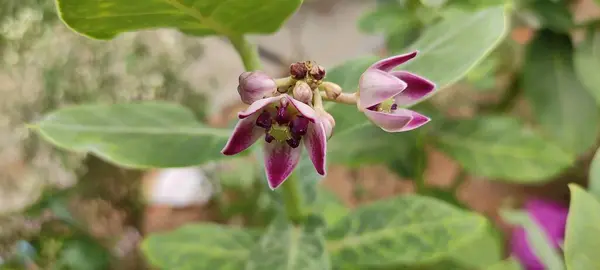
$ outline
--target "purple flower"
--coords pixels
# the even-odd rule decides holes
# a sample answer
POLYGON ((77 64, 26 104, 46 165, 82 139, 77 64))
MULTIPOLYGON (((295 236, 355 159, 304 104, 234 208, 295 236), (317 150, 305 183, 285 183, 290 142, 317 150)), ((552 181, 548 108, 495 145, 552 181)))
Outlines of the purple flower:
MULTIPOLYGON (((568 212, 568 208, 555 202, 535 199, 528 201, 525 205, 525 210, 540 227, 551 242, 552 247, 558 249, 562 244, 564 240, 566 224, 568 212)), ((527 270, 545 270, 544 266, 534 253, 528 242, 526 233, 523 227, 518 227, 513 232, 510 245, 512 255, 518 259, 527 270)))
POLYGON ((399 107, 411 104, 423 98, 435 89, 434 83, 415 74, 404 71, 391 71, 396 67, 410 60, 416 56, 418 52, 415 51, 411 53, 390 57, 379 61, 370 66, 362 75, 359 82, 359 107, 371 121, 387 132, 399 132, 413 130, 429 122, 430 118, 413 111, 399 107))
POLYGON ((239 120, 229 140, 221 152, 226 155, 234 155, 243 151, 249 147, 260 138, 264 136, 264 163, 268 182, 271 189, 279 187, 288 177, 298 164, 302 150, 299 148, 300 144, 304 145, 317 172, 324 176, 326 172, 326 131, 324 125, 324 121, 310 106, 292 98, 291 96, 285 94, 279 96, 266 98, 255 101, 244 111, 238 114, 239 120))
POLYGON ((239 94, 242 101, 247 104, 251 104, 256 101, 265 97, 272 96, 277 89, 276 83, 270 76, 263 72, 259 71, 255 71, 251 72, 246 72, 242 73, 239 77, 239 84, 237 89, 239 94))

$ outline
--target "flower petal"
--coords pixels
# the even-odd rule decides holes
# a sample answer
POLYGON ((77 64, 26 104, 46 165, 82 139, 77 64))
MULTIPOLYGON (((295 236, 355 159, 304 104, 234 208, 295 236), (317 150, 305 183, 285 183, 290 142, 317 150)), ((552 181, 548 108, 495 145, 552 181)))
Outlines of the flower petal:
POLYGON ((556 202, 547 200, 531 199, 525 204, 525 208, 530 215, 541 225, 549 237, 553 244, 557 247, 561 244, 564 239, 568 212, 568 208, 556 202))
POLYGON ((432 82, 415 74, 409 72, 403 71, 395 71, 391 73, 391 74, 397 77, 406 83, 407 83, 407 88, 395 97, 395 103, 400 107, 412 104, 425 97, 435 89, 436 85, 432 82))
POLYGON ((394 56, 387 58, 381 60, 373 64, 370 68, 376 69, 387 72, 404 63, 412 59, 417 56, 419 50, 415 50, 415 51, 405 54, 394 56))
POLYGON ((234 155, 239 153, 245 150, 249 147, 261 137, 265 134, 264 129, 260 128, 256 126, 255 122, 259 114, 256 114, 251 117, 239 120, 235 127, 233 132, 228 141, 224 147, 221 151, 222 154, 227 155, 234 155))
POLYGON ((291 174, 299 162, 301 154, 301 148, 293 148, 285 143, 280 143, 276 141, 269 143, 265 143, 264 148, 264 164, 269 187, 273 190, 280 186, 291 174))
POLYGON ((390 132, 400 132, 409 131, 417 128, 425 124, 431 120, 429 118, 418 113, 407 109, 398 109, 390 113, 380 112, 368 110, 364 111, 365 115, 373 122, 385 131, 390 132))
POLYGON ((359 82, 359 106, 364 109, 380 103, 401 93, 407 86, 407 84, 398 78, 388 73, 375 69, 367 69, 362 75, 359 82))
POLYGON ((278 97, 270 97, 262 99, 260 99, 252 103, 247 109, 243 111, 238 113, 238 118, 243 119, 253 114, 262 109, 266 106, 274 102, 278 101, 281 97, 277 96, 278 97))
POLYGON ((290 96, 286 94, 285 96, 284 94, 284 98, 287 98, 290 102, 304 117, 308 118, 311 122, 315 122, 317 118, 315 110, 308 105, 295 99, 290 96))
POLYGON ((325 176, 326 174, 326 162, 327 140, 326 130, 323 122, 325 119, 320 120, 313 124, 310 124, 306 135, 303 137, 304 145, 313 164, 318 174, 325 176))
POLYGON ((513 230, 510 242, 511 255, 517 258, 519 262, 529 270, 541 270, 546 269, 544 265, 540 260, 534 253, 527 238, 527 235, 525 229, 521 227, 518 227, 513 230))

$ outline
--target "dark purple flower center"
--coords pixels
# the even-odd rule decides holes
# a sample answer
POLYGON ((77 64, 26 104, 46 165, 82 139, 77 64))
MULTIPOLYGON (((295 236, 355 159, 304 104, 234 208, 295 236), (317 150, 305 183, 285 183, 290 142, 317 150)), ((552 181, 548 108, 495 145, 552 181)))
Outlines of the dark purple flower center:
POLYGON ((309 119, 299 114, 297 114, 288 110, 288 102, 283 102, 273 108, 265 109, 258 117, 255 123, 257 126, 265 129, 265 141, 268 143, 275 141, 282 143, 284 142, 293 148, 297 148, 300 144, 302 137, 308 132, 309 119))

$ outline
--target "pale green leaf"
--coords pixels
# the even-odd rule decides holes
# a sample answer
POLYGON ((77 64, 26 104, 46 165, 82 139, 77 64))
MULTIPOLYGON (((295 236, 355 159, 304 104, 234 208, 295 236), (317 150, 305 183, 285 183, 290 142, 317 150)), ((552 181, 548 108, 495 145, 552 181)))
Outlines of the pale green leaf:
POLYGON ((205 126, 198 122, 191 111, 178 105, 164 102, 145 102, 141 103, 104 105, 83 105, 63 108, 48 115, 31 127, 45 139, 58 147, 77 152, 91 152, 106 160, 122 166, 134 168, 169 167, 183 167, 201 164, 224 156, 219 152, 224 146, 231 131, 227 129, 218 129, 205 126))
POLYGON ((531 247, 534 253, 545 266, 549 270, 563 270, 565 265, 559 252, 554 249, 549 238, 541 227, 542 225, 537 223, 527 212, 514 210, 501 210, 501 215, 505 221, 513 225, 519 226, 525 229, 527 236, 527 240, 531 247))
POLYGON ((319 224, 307 224, 301 227, 297 227, 282 218, 277 218, 269 227, 253 250, 245 268, 247 270, 261 270, 265 269, 274 270, 302 270, 306 269, 317 270, 322 270, 331 269, 328 253, 325 248, 325 241, 319 224))
POLYGON ((533 112, 543 131, 548 137, 556 141, 566 150, 580 155, 595 144, 599 129, 600 120, 598 116, 598 108, 594 99, 579 81, 574 71, 573 64, 573 49, 569 35, 557 34, 548 30, 539 31, 527 49, 523 75, 523 88, 528 99, 532 106, 533 112))
POLYGON ((591 29, 588 33, 584 41, 576 47, 574 57, 575 69, 579 79, 589 92, 593 95, 596 100, 597 104, 600 104, 600 76, 597 75, 600 70, 600 29, 596 30, 591 29))
POLYGON ((598 150, 597 150, 594 156, 590 165, 589 178, 589 183, 588 188, 590 193, 595 196, 595 197, 600 199, 600 149, 598 150))
POLYGON ((500 261, 503 257, 503 247, 501 243, 502 235, 489 224, 482 233, 477 234, 476 238, 472 240, 459 249, 454 250, 451 254, 451 259, 453 262, 469 269, 480 269, 500 261))
POLYGON ((598 250, 600 250, 600 202, 590 194, 575 184, 570 184, 571 198, 570 209, 567 220, 565 244, 564 245, 565 259, 568 270, 577 270, 600 269, 600 261, 598 258, 598 250))
POLYGON ((519 262, 515 259, 511 257, 507 259, 500 262, 496 263, 489 267, 485 268, 485 270, 523 270, 523 268, 519 262))
POLYGON ((152 1, 140 0, 131 0, 127 1, 111 0, 98 1, 92 0, 57 0, 58 9, 62 20, 75 31, 89 37, 100 39, 110 39, 120 33, 155 28, 174 28, 186 33, 199 36, 210 35, 222 35, 230 37, 248 33, 275 33, 287 19, 301 4, 303 0, 231 0, 225 1, 203 0, 156 0, 152 1))
POLYGON ((438 87, 430 96, 459 80, 488 55, 505 37, 508 29, 507 14, 506 8, 502 5, 483 9, 465 16, 450 17, 426 30, 420 38, 405 51, 420 50, 420 56, 400 67, 400 69, 410 71, 429 79, 436 83, 438 87))
POLYGON ((194 225, 185 225, 173 231, 165 233, 159 233, 151 235, 143 241, 141 248, 148 261, 154 266, 163 269, 175 270, 192 269, 212 269, 235 270, 242 269, 249 257, 251 250, 256 244, 258 240, 258 234, 253 231, 213 224, 196 224, 194 225))
POLYGON ((351 266, 362 267, 366 269, 399 265, 411 266, 429 264, 451 258, 453 252, 472 243, 479 238, 480 234, 485 233, 488 223, 486 219, 475 213, 465 211, 454 207, 433 198, 416 195, 407 195, 373 203, 359 207, 328 229, 327 237, 327 245, 335 265, 341 267, 351 266))
POLYGON ((553 142, 543 138, 524 127, 514 118, 498 116, 491 116, 487 117, 477 117, 472 119, 448 120, 440 123, 431 135, 437 148, 441 150, 456 160, 469 172, 476 175, 513 182, 530 183, 536 183, 548 181, 553 176, 558 174, 574 162, 574 158, 571 154, 564 151, 553 142))
POLYGON ((447 0, 420 0, 420 1, 424 6, 432 8, 439 8, 446 4, 447 0))

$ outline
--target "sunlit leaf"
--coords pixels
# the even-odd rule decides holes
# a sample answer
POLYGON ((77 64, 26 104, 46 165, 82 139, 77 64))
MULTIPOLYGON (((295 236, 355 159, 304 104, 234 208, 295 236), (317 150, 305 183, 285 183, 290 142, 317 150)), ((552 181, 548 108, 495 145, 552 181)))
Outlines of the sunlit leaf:
POLYGON ((219 129, 207 127, 196 121, 192 112, 178 105, 160 102, 146 102, 142 103, 105 105, 83 105, 64 108, 47 115, 32 128, 48 141, 59 147, 78 152, 90 152, 108 161, 127 167, 139 168, 160 167, 182 167, 196 165, 222 157, 220 151, 225 144, 231 131, 226 129, 219 129))
POLYGON ((151 235, 144 240, 142 244, 142 249, 147 259, 152 265, 161 269, 211 269, 236 270, 243 269, 252 249, 258 241, 258 235, 253 232, 238 228, 229 227, 213 224, 199 224, 195 225, 186 225, 170 232, 151 235))
POLYGON ((515 259, 511 257, 507 259, 500 262, 496 263, 489 267, 485 268, 485 270, 523 270, 523 268, 519 262, 515 259))
POLYGON ((532 183, 548 181, 550 177, 559 173, 574 162, 574 156, 564 151, 554 143, 543 138, 524 127, 515 118, 496 116, 489 116, 470 119, 452 120, 445 121, 431 134, 437 148, 441 150, 456 160, 467 170, 472 174, 501 180, 525 183, 532 183))
POLYGON ((577 154, 581 154, 595 144, 599 129, 600 120, 598 113, 598 107, 593 97, 580 82, 575 74, 573 64, 573 49, 569 35, 557 34, 548 30, 539 31, 527 49, 523 74, 523 89, 532 106, 533 112, 543 131, 548 137, 556 141, 566 150, 577 154))
POLYGON ((359 207, 327 230, 327 245, 335 265, 340 267, 353 266, 363 269, 401 265, 409 266, 426 264, 449 259, 454 252, 476 240, 480 234, 485 233, 488 224, 485 218, 476 214, 459 209, 432 198, 415 195, 407 195, 373 203, 359 207))
POLYGON ((234 0, 224 1, 202 0, 165 0, 155 1, 133 0, 128 1, 110 0, 101 1, 89 0, 57 0, 57 4, 62 20, 75 31, 90 37, 100 39, 110 39, 120 33, 139 30, 157 28, 176 28, 183 32, 199 36, 212 35, 236 36, 247 33, 272 33, 278 30, 283 23, 301 4, 303 0, 234 0))
POLYGON ((594 29, 590 29, 587 34, 586 39, 576 47, 574 57, 575 69, 579 79, 589 92, 595 97, 597 104, 600 104, 600 76, 598 76, 598 72, 600 69, 600 27, 598 30, 594 29))
POLYGON ((554 249, 548 236, 544 232, 538 223, 532 219, 532 218, 527 212, 514 210, 503 210, 501 215, 505 221, 513 225, 521 226, 525 229, 527 236, 527 240, 531 247, 534 253, 546 267, 546 269, 553 270, 564 270, 564 263, 560 254, 554 249))
POLYGON ((265 233, 253 250, 245 268, 247 270, 261 270, 265 269, 280 270, 302 270, 307 269, 322 270, 331 269, 328 253, 325 248, 325 243, 320 224, 309 224, 299 227, 293 225, 284 219, 278 218, 268 227, 265 233))
POLYGON ((588 188, 590 193, 600 199, 600 151, 598 150, 597 150, 593 158, 590 166, 589 177, 589 183, 588 188))
POLYGON ((568 270, 576 270, 600 269, 600 260, 598 260, 598 250, 600 250, 600 202, 590 194, 575 184, 570 184, 569 188, 571 192, 571 201, 569 213, 567 221, 565 242, 564 246, 565 258, 568 270))

